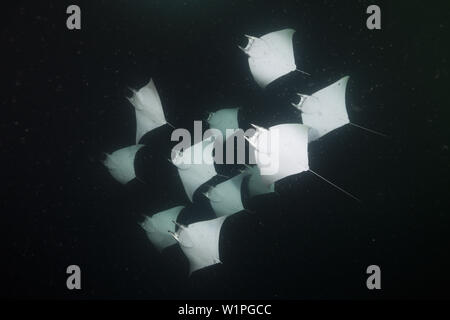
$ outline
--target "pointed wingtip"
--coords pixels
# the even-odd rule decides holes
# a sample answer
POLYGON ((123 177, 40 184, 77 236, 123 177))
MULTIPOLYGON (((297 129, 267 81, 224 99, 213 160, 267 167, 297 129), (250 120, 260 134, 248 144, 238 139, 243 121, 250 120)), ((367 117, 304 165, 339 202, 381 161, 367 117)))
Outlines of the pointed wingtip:
POLYGON ((111 160, 112 162, 112 155, 105 152, 104 153, 105 159, 101 161, 103 165, 108 167, 108 164, 111 160))
POLYGON ((155 84, 153 80, 153 78, 150 78, 149 82, 145 85, 145 87, 151 90, 157 91, 156 88, 155 84))
POLYGON ((347 75, 343 77, 340 81, 341 82, 345 83, 343 84, 346 85, 347 85, 348 81, 349 81, 350 77, 351 76, 347 75))

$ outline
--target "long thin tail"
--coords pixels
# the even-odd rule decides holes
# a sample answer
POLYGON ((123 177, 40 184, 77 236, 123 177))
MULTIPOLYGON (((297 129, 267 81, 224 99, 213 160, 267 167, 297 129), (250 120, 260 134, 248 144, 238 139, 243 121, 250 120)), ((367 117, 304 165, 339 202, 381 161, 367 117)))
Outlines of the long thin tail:
POLYGON ((389 136, 387 135, 374 130, 364 127, 354 123, 350 122, 351 125, 366 131, 377 135, 385 137, 385 138, 389 138, 389 136))
POLYGON ((312 75, 308 73, 299 69, 296 69, 296 71, 300 72, 306 75, 310 76, 312 75))
POLYGON ((323 177, 317 173, 309 169, 309 171, 321 179, 333 186, 337 189, 344 193, 355 200, 359 202, 363 202, 361 200, 345 190, 328 180, 323 177))
POLYGON ((227 178, 225 179, 230 179, 230 177, 229 176, 217 173, 216 175, 220 177, 227 178))
POLYGON ((170 123, 171 122, 166 121, 166 123, 174 129, 175 129, 175 126, 170 123))
POLYGON ((135 179, 140 182, 147 185, 148 183, 143 180, 140 178, 136 176, 135 179))

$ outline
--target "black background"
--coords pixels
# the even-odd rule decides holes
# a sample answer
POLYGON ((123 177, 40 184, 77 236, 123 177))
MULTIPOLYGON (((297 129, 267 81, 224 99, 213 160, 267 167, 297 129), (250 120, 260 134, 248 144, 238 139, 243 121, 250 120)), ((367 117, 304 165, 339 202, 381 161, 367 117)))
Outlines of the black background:
MULTIPOLYGON (((1 296, 19 298, 128 298, 151 299, 221 298, 286 299, 325 298, 448 298, 449 273, 448 240, 449 214, 448 191, 449 164, 448 33, 449 7, 444 2, 404 1, 376 1, 382 10, 382 31, 370 31, 365 28, 367 1, 145 1, 16 1, 12 8, 2 8, 2 107, 0 144, 2 164, 1 216, 3 241, 1 296), (180 127, 192 128, 192 120, 205 119, 209 112, 225 106, 239 106, 251 112, 281 108, 296 91, 311 93, 346 75, 351 75, 347 93, 350 117, 354 122, 390 135, 386 139, 347 125, 310 146, 310 167, 362 199, 359 204, 307 172, 287 179, 278 185, 280 197, 273 201, 261 200, 261 215, 241 214, 231 217, 224 228, 224 263, 187 277, 187 262, 176 247, 161 255, 148 242, 132 209, 134 198, 108 175, 102 164, 103 154, 134 143, 135 116, 126 98, 130 88, 140 88, 152 77, 160 94, 168 120, 180 127), (294 27, 297 66, 313 75, 290 74, 263 91, 253 81, 245 58, 236 45, 244 43, 243 33, 257 36, 286 27, 294 27), (382 266, 382 291, 367 291, 365 268, 373 263, 382 266), (82 291, 67 291, 65 268, 74 263, 82 268, 82 291), (69 32, 66 27, 66 7, 78 3, 82 12, 82 30, 69 32)), ((156 181, 170 186, 171 181, 156 181)))

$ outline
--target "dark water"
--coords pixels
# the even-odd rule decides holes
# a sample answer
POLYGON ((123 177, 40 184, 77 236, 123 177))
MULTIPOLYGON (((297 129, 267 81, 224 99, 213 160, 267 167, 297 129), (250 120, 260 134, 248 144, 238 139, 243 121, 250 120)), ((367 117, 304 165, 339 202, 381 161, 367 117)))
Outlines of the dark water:
MULTIPOLYGON (((145 1, 77 1, 82 11, 82 31, 70 32, 65 27, 67 1, 18 1, 13 8, 4 10, 2 44, 5 75, 2 104, 6 116, 1 117, 2 184, 2 223, 5 247, 2 262, 2 297, 167 299, 172 298, 408 298, 449 297, 448 255, 449 207, 448 196, 449 160, 448 35, 449 8, 444 3, 377 1, 382 10, 382 31, 370 31, 365 28, 367 1, 145 1), (168 120, 178 127, 192 128, 192 121, 206 119, 208 113, 224 106, 241 106, 248 115, 264 124, 277 123, 293 116, 284 107, 296 91, 310 93, 350 74, 347 96, 350 117, 354 122, 390 135, 386 139, 347 125, 310 146, 310 167, 362 199, 360 204, 308 173, 288 178, 277 185, 278 196, 271 195, 251 204, 256 214, 245 213, 229 217, 222 233, 223 263, 187 277, 188 263, 176 246, 159 255, 138 225, 140 208, 151 201, 170 198, 174 181, 160 174, 149 191, 135 182, 125 187, 113 181, 101 163, 104 153, 132 144, 135 136, 134 112, 125 97, 130 94, 128 87, 140 88, 152 77, 160 94, 168 120), (312 74, 309 78, 294 72, 262 91, 252 80, 246 60, 236 45, 245 43, 242 34, 260 35, 287 27, 297 29, 294 39, 298 67, 312 74), (81 265, 83 291, 70 293, 65 286, 67 265, 81 265), (374 263, 382 269, 382 291, 370 292, 365 288, 366 267, 374 263)), ((154 138, 148 148, 158 151, 166 142, 154 138)))

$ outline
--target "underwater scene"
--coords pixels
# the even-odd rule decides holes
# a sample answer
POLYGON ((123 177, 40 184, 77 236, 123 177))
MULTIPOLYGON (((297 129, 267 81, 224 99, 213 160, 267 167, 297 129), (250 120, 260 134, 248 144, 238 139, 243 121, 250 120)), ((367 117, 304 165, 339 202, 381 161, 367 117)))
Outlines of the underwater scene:
POLYGON ((24 299, 127 299, 151 300, 240 299, 255 300, 414 299, 449 298, 449 134, 448 59, 449 5, 443 2, 427 7, 423 1, 239 1, 98 0, 94 1, 19 1, 7 9, 2 36, 7 75, 4 85, 1 150, 3 166, 2 206, 6 259, 2 262, 3 298, 24 299))

